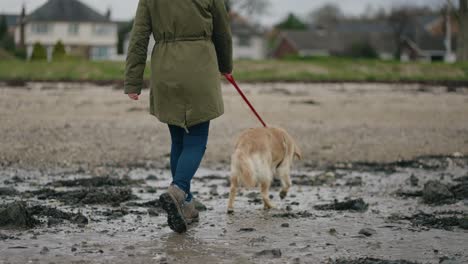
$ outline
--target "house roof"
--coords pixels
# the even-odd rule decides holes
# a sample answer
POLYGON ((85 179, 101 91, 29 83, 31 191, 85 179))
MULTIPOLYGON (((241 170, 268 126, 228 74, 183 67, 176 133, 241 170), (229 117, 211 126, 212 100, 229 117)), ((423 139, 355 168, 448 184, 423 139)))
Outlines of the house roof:
POLYGON ((48 0, 46 3, 34 11, 27 17, 28 21, 55 21, 78 22, 110 22, 109 18, 99 13, 88 6, 77 0, 48 0))
POLYGON ((19 17, 19 15, 9 14, 0 14, 0 17, 5 16, 7 24, 7 27, 12 27, 17 25, 19 17))
POLYGON ((430 31, 429 25, 441 17, 438 15, 425 15, 423 16, 415 17, 412 23, 407 28, 403 33, 402 37, 410 40, 417 45, 419 49, 429 51, 445 51, 445 44, 444 42, 445 36, 441 35, 439 36, 435 36, 430 31))
POLYGON ((232 12, 230 14, 230 18, 231 30, 234 35, 260 35, 262 34, 261 30, 257 27, 253 25, 245 18, 236 13, 232 12))
POLYGON ((395 48, 395 44, 390 33, 374 32, 375 31, 369 32, 366 30, 362 31, 361 28, 359 33, 353 30, 321 30, 291 31, 283 31, 282 35, 295 46, 298 51, 309 51, 313 50, 328 51, 337 54, 344 52, 354 44, 364 41, 368 42, 379 52, 393 52, 395 48))

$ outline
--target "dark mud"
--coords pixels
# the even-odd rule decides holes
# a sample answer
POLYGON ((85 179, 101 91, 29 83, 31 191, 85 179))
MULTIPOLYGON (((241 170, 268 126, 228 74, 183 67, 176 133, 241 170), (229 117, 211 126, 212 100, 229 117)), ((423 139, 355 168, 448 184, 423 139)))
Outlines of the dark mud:
POLYGON ((58 187, 94 187, 115 186, 124 186, 139 185, 145 182, 141 180, 132 180, 127 177, 122 179, 108 176, 103 177, 95 177, 82 179, 68 180, 62 180, 53 182, 47 185, 49 186, 58 187))
POLYGON ((5 189, 0 214, 0 221, 7 223, 0 228, 0 263, 104 263, 253 263, 369 263, 374 264, 411 263, 438 264, 446 255, 460 263, 468 263, 465 246, 468 242, 467 220, 468 210, 464 185, 467 179, 465 162, 452 162, 444 168, 448 156, 433 162, 434 166, 419 167, 420 161, 394 164, 396 167, 377 170, 330 169, 319 171, 306 167, 292 173, 294 183, 287 197, 282 201, 279 196, 280 186, 277 181, 269 190, 275 209, 264 211, 258 189, 241 189, 236 201, 234 214, 225 214, 229 190, 229 171, 201 169, 195 178, 192 186, 197 208, 201 211, 199 220, 183 235, 174 234, 169 228, 158 198, 171 182, 169 170, 142 167, 130 168, 103 167, 102 173, 93 177, 86 170, 76 171, 67 170, 35 171, 8 169, 0 170, 5 189), (427 204, 423 198, 425 186, 438 195, 451 193, 452 197, 442 204, 436 203, 427 204), (404 197, 394 194, 399 192, 409 194, 404 197))
POLYGON ((57 199, 67 204, 74 204, 72 205, 81 204, 108 204, 119 207, 120 203, 139 198, 133 194, 131 189, 126 187, 125 188, 113 187, 105 187, 103 188, 91 188, 68 191, 61 192, 46 188, 36 191, 32 191, 31 194, 38 197, 38 199, 43 200, 57 199))
POLYGON ((352 199, 341 202, 337 200, 330 204, 316 205, 315 204, 314 209, 319 210, 330 210, 343 211, 345 210, 357 212, 364 212, 368 210, 369 205, 361 198, 357 199, 352 199))
POLYGON ((468 159, 461 157, 432 156, 424 156, 415 159, 409 160, 403 160, 394 162, 386 163, 366 162, 344 163, 340 163, 331 167, 331 169, 347 170, 368 171, 384 172, 389 173, 394 173, 402 169, 411 169, 438 170, 442 170, 447 169, 450 165, 464 166, 464 167, 468 166, 468 159))
POLYGON ((328 262, 330 263, 328 264, 420 264, 422 263, 403 260, 385 260, 373 258, 360 258, 362 259, 350 260, 343 260, 345 259, 328 262))
POLYGON ((447 212, 437 212, 429 213, 419 212, 413 215, 409 216, 393 215, 389 219, 393 221, 397 220, 406 220, 410 222, 414 227, 421 227, 441 229, 453 231, 456 226, 462 229, 468 230, 468 214, 461 212, 453 212, 449 211, 447 212))
POLYGON ((32 216, 34 215, 29 211, 27 206, 25 202, 17 202, 13 203, 7 204, 0 206, 0 228, 32 228, 40 222, 32 216))
POLYGON ((427 204, 439 205, 456 203, 461 200, 468 199, 468 185, 467 176, 459 178, 453 180, 460 183, 454 184, 449 184, 443 183, 438 180, 431 180, 426 182, 422 190, 416 190, 412 191, 408 190, 399 190, 395 193, 399 196, 406 197, 422 197, 422 201, 427 204))

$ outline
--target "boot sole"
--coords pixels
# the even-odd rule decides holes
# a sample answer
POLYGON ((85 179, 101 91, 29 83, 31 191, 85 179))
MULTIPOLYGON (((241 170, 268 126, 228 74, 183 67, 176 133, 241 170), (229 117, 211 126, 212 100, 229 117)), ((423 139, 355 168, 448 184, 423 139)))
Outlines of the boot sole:
POLYGON ((183 233, 187 231, 187 224, 184 218, 181 210, 177 204, 177 203, 176 199, 169 193, 165 193, 160 196, 160 201, 163 209, 167 212, 168 218, 168 224, 170 228, 174 231, 178 233, 183 233))

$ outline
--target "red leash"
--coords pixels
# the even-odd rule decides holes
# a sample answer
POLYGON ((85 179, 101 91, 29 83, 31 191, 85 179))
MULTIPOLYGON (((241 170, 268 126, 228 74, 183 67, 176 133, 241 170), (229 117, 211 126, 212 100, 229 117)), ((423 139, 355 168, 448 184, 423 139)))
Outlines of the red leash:
POLYGON ((242 91, 234 79, 235 78, 231 75, 233 74, 224 74, 225 78, 234 86, 243 99, 248 105, 252 111, 256 116, 260 122, 261 122, 264 127, 267 127, 266 123, 263 120, 257 112, 253 106, 242 91))

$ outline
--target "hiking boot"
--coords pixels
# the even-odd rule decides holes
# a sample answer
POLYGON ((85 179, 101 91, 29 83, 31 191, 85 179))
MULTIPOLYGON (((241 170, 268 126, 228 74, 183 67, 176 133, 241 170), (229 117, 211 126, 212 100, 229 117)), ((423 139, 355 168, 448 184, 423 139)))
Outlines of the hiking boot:
POLYGON ((168 191, 164 193, 160 196, 160 201, 163 209, 167 212, 168 216, 168 224, 170 228, 174 231, 178 233, 183 233, 187 231, 187 222, 184 216, 183 210, 183 205, 185 201, 186 197, 186 193, 175 185, 171 185, 168 189, 168 191))
POLYGON ((188 225, 198 221, 199 219, 199 212, 195 207, 195 203, 193 199, 189 202, 185 202, 182 208, 182 211, 188 225))

